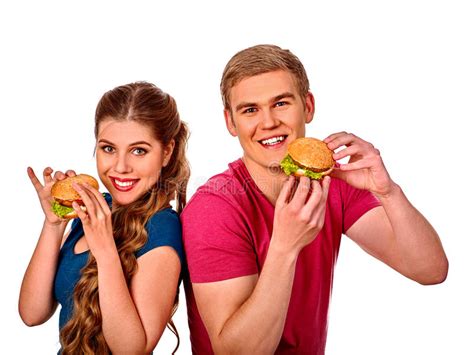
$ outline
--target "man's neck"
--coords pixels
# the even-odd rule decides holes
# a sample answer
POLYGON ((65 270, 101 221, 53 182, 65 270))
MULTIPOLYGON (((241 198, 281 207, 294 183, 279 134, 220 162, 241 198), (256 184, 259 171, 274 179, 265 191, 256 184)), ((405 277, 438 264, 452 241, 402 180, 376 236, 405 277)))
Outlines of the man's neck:
POLYGON ((269 201, 274 205, 284 184, 287 179, 287 177, 281 170, 279 166, 271 167, 265 167, 254 163, 248 160, 243 157, 242 160, 246 167, 251 177, 254 181, 257 186, 269 201))

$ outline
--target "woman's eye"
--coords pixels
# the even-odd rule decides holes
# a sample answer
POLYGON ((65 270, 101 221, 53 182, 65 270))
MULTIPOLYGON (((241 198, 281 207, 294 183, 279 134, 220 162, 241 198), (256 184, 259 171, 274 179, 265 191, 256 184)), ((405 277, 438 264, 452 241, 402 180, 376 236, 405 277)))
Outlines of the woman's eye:
POLYGON ((102 146, 101 148, 104 152, 108 153, 112 153, 114 151, 113 147, 109 146, 102 146))
POLYGON ((143 155, 147 153, 148 152, 144 149, 142 148, 136 148, 134 149, 133 149, 132 153, 135 155, 143 155))

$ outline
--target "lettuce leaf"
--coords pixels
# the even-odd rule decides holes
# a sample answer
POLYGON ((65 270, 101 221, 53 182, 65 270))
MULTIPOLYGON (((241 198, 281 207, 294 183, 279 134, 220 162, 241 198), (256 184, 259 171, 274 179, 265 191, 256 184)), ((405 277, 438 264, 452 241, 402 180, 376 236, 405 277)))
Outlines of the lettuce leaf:
POLYGON ((280 165, 282 169, 286 175, 291 175, 295 173, 300 169, 304 171, 304 175, 312 179, 314 179, 318 180, 322 178, 322 173, 319 173, 315 172, 299 167, 289 155, 286 155, 284 159, 281 161, 280 165))
POLYGON ((56 201, 52 203, 52 210, 58 217, 62 218, 66 215, 75 210, 71 207, 63 206, 58 203, 56 201))

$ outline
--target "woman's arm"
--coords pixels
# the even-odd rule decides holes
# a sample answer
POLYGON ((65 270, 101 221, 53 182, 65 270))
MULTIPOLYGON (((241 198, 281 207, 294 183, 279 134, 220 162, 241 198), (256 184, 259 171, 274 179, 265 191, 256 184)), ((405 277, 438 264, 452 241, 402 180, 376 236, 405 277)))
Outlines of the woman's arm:
POLYGON ((74 186, 81 196, 87 210, 87 214, 81 210, 77 204, 73 205, 84 227, 85 237, 90 250, 97 262, 98 269, 99 301, 102 317, 102 327, 103 333, 109 347, 114 354, 141 354, 151 352, 156 345, 170 316, 177 290, 181 266, 176 252, 171 247, 158 247, 138 258, 138 269, 132 280, 130 291, 127 285, 113 235, 110 209, 103 197, 98 191, 86 185, 75 185, 74 186))
POLYGON ((128 291, 119 259, 111 258, 106 261, 98 263, 99 279, 99 299, 103 322, 102 329, 108 345, 114 354, 119 353, 129 354, 136 353, 150 353, 156 346, 170 318, 177 290, 181 267, 178 255, 171 247, 159 247, 150 251, 138 259, 138 270, 131 281, 131 289, 128 291))
MULTIPOLYGON (((60 172, 56 172, 54 179, 51 177, 52 169, 47 167, 43 172, 44 185, 40 182, 31 168, 28 168, 28 175, 38 195, 42 207, 45 214, 45 219, 38 243, 33 254, 24 276, 20 291, 19 300, 19 310, 20 316, 26 325, 31 326, 42 324, 50 318, 56 309, 57 304, 54 298, 53 289, 54 279, 57 267, 58 257, 62 239, 64 240, 67 236, 63 236, 67 225, 66 221, 60 219, 51 212, 51 187, 57 179, 63 179, 67 176, 60 172)), ((74 171, 68 171, 67 175, 74 175, 74 171)))
POLYGON ((61 225, 52 225, 45 221, 43 227, 40 237, 32 257, 25 273, 21 287, 19 299, 19 310, 20 316, 25 324, 29 326, 33 326, 41 324, 48 320, 53 314, 56 308, 57 304, 54 298, 53 287, 61 241, 64 232, 65 226, 61 225))

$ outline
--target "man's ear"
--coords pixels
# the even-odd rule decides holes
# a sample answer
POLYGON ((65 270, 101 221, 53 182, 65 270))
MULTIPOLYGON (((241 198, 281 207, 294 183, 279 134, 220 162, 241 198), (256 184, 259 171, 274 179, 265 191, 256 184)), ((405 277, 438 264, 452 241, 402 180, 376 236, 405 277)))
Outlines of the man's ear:
POLYGON ((173 138, 164 148, 163 150, 164 154, 163 165, 161 166, 165 167, 167 166, 169 162, 171 157, 174 150, 175 145, 175 141, 173 138))
POLYGON ((232 114, 229 109, 224 109, 224 113, 226 124, 226 126, 230 134, 234 137, 238 136, 237 135, 237 133, 234 121, 232 115, 232 114))
POLYGON ((309 123, 313 120, 315 111, 315 101, 314 97, 312 93, 308 91, 304 104, 305 104, 305 123, 309 123))

